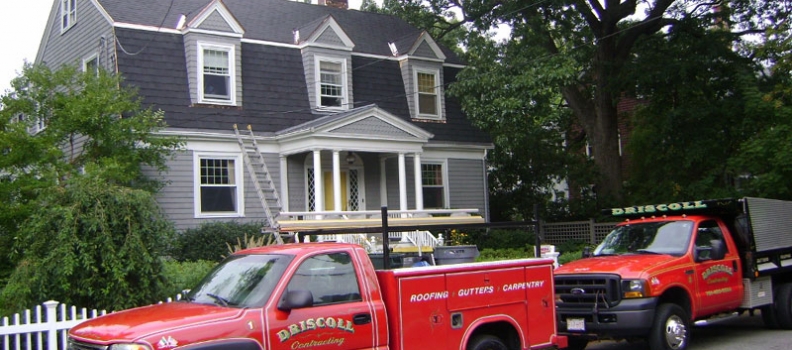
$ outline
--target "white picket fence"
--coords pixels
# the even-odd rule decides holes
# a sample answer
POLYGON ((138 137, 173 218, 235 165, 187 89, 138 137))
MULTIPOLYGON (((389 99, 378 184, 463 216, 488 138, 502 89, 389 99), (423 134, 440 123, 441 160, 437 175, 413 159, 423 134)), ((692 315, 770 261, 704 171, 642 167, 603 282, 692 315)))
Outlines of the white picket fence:
MULTIPOLYGON (((28 309, 21 313, 15 314, 11 317, 4 317, 0 323, 0 350, 67 350, 67 333, 69 329, 86 320, 107 314, 105 310, 99 311, 95 309, 91 310, 84 308, 79 309, 74 306, 70 306, 54 301, 47 301, 32 310, 28 309)), ((168 298, 166 302, 172 302, 173 298, 168 298)), ((181 295, 177 295, 176 300, 181 299, 181 295)))

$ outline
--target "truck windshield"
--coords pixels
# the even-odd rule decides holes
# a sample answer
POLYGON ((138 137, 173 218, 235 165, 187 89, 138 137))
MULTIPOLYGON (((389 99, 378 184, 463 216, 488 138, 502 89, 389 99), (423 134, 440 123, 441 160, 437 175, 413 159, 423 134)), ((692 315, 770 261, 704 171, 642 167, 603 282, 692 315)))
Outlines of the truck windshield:
POLYGON ((186 300, 192 302, 208 304, 215 304, 226 307, 260 307, 264 305, 281 277, 285 269, 294 257, 290 255, 240 255, 227 258, 217 266, 187 295, 186 300))
POLYGON ((665 221, 663 222, 637 223, 617 227, 610 233, 606 237, 593 253, 593 256, 631 254, 666 254, 676 256, 684 255, 687 250, 692 233, 693 221, 665 221))

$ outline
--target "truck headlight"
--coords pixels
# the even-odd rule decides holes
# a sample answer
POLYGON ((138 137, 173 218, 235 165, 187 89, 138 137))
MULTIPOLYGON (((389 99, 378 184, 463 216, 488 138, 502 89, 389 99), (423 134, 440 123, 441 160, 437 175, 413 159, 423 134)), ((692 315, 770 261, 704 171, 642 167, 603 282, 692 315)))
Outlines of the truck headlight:
POLYGON ((108 350, 152 350, 148 345, 142 344, 127 343, 125 344, 114 344, 109 347, 108 350))
POLYGON ((647 296, 646 281, 637 279, 635 280, 622 280, 622 286, 623 298, 627 299, 632 298, 642 298, 647 296))

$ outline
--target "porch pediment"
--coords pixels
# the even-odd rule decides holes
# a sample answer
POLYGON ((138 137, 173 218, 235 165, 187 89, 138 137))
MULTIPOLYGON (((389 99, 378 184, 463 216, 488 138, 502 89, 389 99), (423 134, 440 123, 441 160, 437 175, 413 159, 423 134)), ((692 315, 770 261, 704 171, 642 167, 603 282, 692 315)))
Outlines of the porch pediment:
POLYGON ((434 136, 425 130, 374 105, 370 105, 327 116, 278 132, 277 136, 282 145, 287 149, 294 149, 286 145, 290 144, 298 148, 313 147, 331 148, 341 146, 345 149, 359 149, 363 145, 371 149, 392 150, 395 145, 408 149, 420 148, 434 136))

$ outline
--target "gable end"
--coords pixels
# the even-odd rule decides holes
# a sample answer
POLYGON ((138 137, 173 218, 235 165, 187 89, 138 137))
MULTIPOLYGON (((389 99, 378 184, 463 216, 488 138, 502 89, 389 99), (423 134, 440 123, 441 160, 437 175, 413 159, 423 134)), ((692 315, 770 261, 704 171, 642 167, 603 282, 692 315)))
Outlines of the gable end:
POLYGON ((330 133, 363 134, 373 136, 393 138, 415 138, 415 136, 403 130, 376 117, 371 116, 356 122, 339 127, 330 131, 330 133))
POLYGON ((197 28, 205 30, 215 31, 235 33, 232 27, 223 17, 217 10, 213 10, 207 17, 204 21, 199 24, 197 28))

